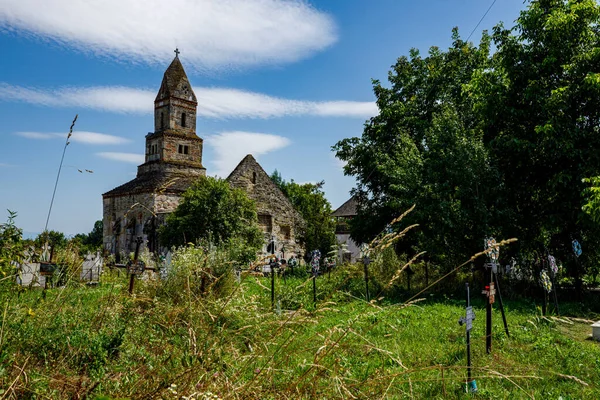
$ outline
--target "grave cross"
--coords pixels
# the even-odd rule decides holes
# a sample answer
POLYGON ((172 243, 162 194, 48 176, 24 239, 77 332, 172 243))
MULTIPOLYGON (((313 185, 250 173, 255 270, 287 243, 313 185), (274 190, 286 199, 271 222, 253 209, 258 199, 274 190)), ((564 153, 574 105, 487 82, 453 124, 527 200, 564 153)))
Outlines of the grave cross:
POLYGON ((510 337, 502 300, 497 273, 497 264, 499 257, 499 247, 494 238, 488 238, 484 240, 484 247, 487 253, 489 263, 484 264, 484 267, 490 271, 490 282, 481 293, 489 297, 486 306, 486 352, 490 355, 492 347, 492 306, 495 301, 496 293, 498 297, 500 309, 502 316, 506 334, 510 337))
POLYGON ((475 318, 475 315, 472 306, 470 306, 470 292, 468 283, 466 283, 466 316, 459 319, 459 325, 466 325, 466 333, 467 355, 467 392, 473 393, 477 391, 476 381, 472 379, 471 372, 471 353, 470 332, 472 329, 472 322, 475 318))
POLYGON ((138 259, 140 247, 143 242, 143 237, 137 237, 135 241, 136 247, 133 261, 129 261, 127 264, 127 268, 130 274, 129 291, 130 296, 133 292, 135 277, 135 275, 142 274, 145 269, 145 265, 143 261, 138 259))

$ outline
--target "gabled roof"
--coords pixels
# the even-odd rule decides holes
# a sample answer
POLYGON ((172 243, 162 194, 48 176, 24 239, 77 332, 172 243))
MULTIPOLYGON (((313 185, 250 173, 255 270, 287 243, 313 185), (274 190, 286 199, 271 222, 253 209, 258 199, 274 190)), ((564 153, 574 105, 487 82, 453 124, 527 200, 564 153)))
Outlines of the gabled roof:
POLYGON ((177 55, 173 60, 165 72, 163 78, 160 89, 155 100, 155 102, 168 97, 178 97, 190 101, 197 102, 197 99, 193 91, 183 67, 177 55), (191 92, 191 100, 189 98, 191 92))
MULTIPOLYGON (((265 185, 271 192, 276 194, 294 213, 299 222, 304 220, 298 211, 297 211, 289 199, 273 181, 262 167, 251 154, 247 154, 240 162, 229 175, 226 180, 231 183, 244 176, 244 172, 250 170, 258 173, 257 179, 261 185, 265 185)), ((251 198, 253 196, 249 193, 251 198)))
POLYGON ((353 196, 332 213, 332 216, 337 217, 348 217, 357 215, 357 202, 355 197, 353 196))

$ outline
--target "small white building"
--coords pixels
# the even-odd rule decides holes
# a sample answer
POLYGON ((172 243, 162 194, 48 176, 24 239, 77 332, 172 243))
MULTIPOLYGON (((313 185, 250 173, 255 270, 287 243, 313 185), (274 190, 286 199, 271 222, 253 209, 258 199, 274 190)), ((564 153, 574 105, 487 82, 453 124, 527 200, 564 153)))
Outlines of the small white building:
POLYGON ((357 215, 357 206, 355 197, 352 197, 332 213, 332 216, 336 218, 336 227, 335 234, 338 245, 345 245, 345 249, 340 249, 339 254, 338 255, 343 262, 356 262, 360 255, 360 245, 350 238, 349 222, 353 217, 357 215))

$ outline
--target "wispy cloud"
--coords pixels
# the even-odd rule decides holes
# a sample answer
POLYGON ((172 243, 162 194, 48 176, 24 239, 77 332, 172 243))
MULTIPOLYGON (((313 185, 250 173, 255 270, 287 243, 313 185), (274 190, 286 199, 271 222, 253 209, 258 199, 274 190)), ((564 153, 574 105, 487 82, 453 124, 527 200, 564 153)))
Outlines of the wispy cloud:
POLYGON ((343 172, 343 168, 348 164, 344 161, 340 159, 335 156, 335 153, 332 152, 331 155, 332 165, 337 169, 341 169, 343 172))
POLYGON ((205 142, 206 145, 213 148, 215 154, 212 163, 214 167, 211 171, 210 175, 216 174, 216 175, 224 178, 228 176, 245 155, 252 154, 256 157, 288 146, 291 142, 288 138, 276 135, 263 133, 236 131, 224 132, 214 135, 207 136, 205 142))
POLYGON ((14 167, 15 165, 10 164, 6 163, 0 163, 0 168, 5 167, 14 167))
MULTIPOLYGON (((112 135, 94 132, 80 131, 74 131, 70 139, 71 141, 85 144, 96 145, 117 145, 131 142, 128 139, 112 135)), ((49 133, 25 131, 23 132, 15 132, 16 135, 26 138, 39 140, 60 139, 66 139, 67 135, 66 133, 49 133)))
MULTIPOLYGON (((217 119, 264 119, 289 116, 306 116, 369 118, 378 114, 378 108, 374 102, 345 101, 306 101, 286 99, 259 93, 227 88, 206 88, 200 87, 194 89, 198 99, 198 116, 217 119)), ((22 102, 52 107, 74 107, 121 113, 135 113, 148 114, 152 112, 156 90, 150 90, 116 86, 94 87, 64 87, 56 89, 46 89, 25 87, 0 83, 0 100, 22 102)))
POLYGON ((111 152, 99 152, 95 154, 101 157, 107 159, 115 161, 136 164, 142 164, 145 160, 145 156, 142 154, 133 153, 111 152))
POLYGON ((141 62, 151 64, 164 63, 173 57, 172 51, 177 45, 182 51, 182 57, 197 70, 236 69, 252 66, 293 62, 325 49, 337 40, 336 27, 330 16, 317 10, 303 0, 147 0, 143 1, 125 0, 104 0, 100 2, 61 0, 3 0, 0 4, 0 28, 26 36, 37 37, 95 55, 114 58, 128 62, 141 62))

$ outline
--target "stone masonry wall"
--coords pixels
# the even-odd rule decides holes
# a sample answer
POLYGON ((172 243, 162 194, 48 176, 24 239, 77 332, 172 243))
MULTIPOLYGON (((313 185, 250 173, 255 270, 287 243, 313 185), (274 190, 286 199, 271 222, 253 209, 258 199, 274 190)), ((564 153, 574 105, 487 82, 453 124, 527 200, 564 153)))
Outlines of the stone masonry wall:
POLYGON ((301 246, 296 242, 297 236, 302 225, 302 218, 293 207, 287 198, 272 182, 270 178, 264 171, 260 165, 254 161, 237 168, 228 179, 232 186, 243 190, 247 193, 249 197, 255 201, 259 215, 270 215, 272 219, 272 232, 265 232, 265 245, 263 249, 266 251, 266 244, 272 234, 275 235, 277 252, 279 252, 284 245, 285 249, 285 257, 287 258, 292 254, 299 254, 302 250, 301 246), (289 239, 284 238, 289 231, 289 239))
POLYGON ((135 250, 135 238, 141 236, 148 241, 148 232, 143 228, 149 226, 151 218, 156 214, 156 226, 163 224, 167 214, 173 212, 178 205, 181 197, 176 194, 141 193, 137 194, 103 198, 104 249, 110 253, 121 252, 128 254, 135 250))

